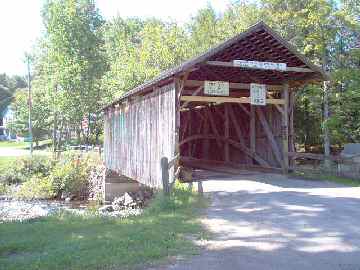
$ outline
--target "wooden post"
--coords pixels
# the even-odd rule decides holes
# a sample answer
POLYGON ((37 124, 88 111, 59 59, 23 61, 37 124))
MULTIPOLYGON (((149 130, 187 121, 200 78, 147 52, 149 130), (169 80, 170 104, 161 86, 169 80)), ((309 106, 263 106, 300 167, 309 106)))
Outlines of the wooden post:
POLYGON ((198 192, 200 196, 203 196, 203 190, 202 181, 198 181, 198 192))
MULTIPOLYGON (((210 143, 208 139, 205 139, 203 142, 203 150, 202 148, 203 159, 208 159, 209 153, 209 145, 210 143)), ((208 116, 205 114, 204 127, 204 135, 208 135, 209 133, 209 123, 208 116)))
MULTIPOLYGON (((190 134, 187 136, 191 136, 193 134, 192 127, 192 112, 191 109, 188 113, 188 125, 189 129, 187 130, 189 130, 188 134, 190 134)), ((190 142, 188 145, 188 156, 190 157, 192 156, 192 152, 193 142, 190 142)))
MULTIPOLYGON (((228 106, 231 104, 226 104, 225 102, 224 106, 225 114, 225 131, 224 129, 225 137, 227 139, 229 139, 229 110, 228 106)), ((225 144, 224 151, 225 160, 227 163, 230 159, 229 146, 229 144, 226 140, 225 144)))
POLYGON ((167 197, 170 193, 169 182, 169 165, 168 158, 166 157, 162 157, 161 160, 162 178, 163 192, 167 197))
POLYGON ((284 111, 282 119, 283 124, 282 125, 282 131, 283 151, 283 168, 284 174, 288 174, 289 164, 289 154, 288 156, 289 148, 289 129, 288 131, 289 125, 289 116, 288 112, 289 106, 289 84, 285 82, 284 87, 282 94, 285 101, 284 107, 283 110, 284 111))
MULTIPOLYGON (((256 124, 255 120, 256 121, 255 117, 256 117, 255 111, 255 107, 252 105, 250 105, 250 149, 252 153, 255 153, 256 151, 256 124)), ((254 160, 252 162, 254 165, 254 160)))
MULTIPOLYGON (((295 139, 294 120, 294 111, 295 97, 295 93, 292 89, 289 94, 289 111, 290 109, 289 116, 289 151, 291 152, 295 152, 295 139)), ((289 163, 290 167, 293 167, 294 165, 294 159, 290 158, 289 163)))

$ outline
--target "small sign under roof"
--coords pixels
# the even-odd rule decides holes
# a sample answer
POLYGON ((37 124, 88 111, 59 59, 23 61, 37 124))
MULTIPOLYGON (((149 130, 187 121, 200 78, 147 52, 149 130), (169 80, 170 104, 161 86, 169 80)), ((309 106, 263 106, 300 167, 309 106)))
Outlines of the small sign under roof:
POLYGON ((233 63, 234 67, 235 66, 246 68, 257 69, 271 70, 286 71, 287 68, 287 64, 285 63, 265 62, 256 61, 238 60, 234 60, 233 63))
POLYGON ((208 95, 219 96, 229 96, 229 82, 219 81, 205 81, 204 86, 204 93, 208 95))
POLYGON ((266 104, 266 85, 261 84, 251 83, 250 86, 250 103, 253 105, 258 105, 265 106, 266 104))

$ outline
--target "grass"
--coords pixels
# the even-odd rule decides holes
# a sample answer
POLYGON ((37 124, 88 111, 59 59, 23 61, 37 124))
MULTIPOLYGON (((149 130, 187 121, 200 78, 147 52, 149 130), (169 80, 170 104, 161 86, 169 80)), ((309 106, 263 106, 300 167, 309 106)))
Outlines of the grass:
POLYGON ((51 269, 70 269, 74 270, 81 269, 126 269, 166 260, 171 256, 197 254, 197 249, 192 242, 184 236, 191 234, 199 238, 204 234, 197 218, 200 208, 206 206, 204 200, 183 187, 177 187, 173 193, 170 199, 166 199, 159 194, 141 216, 125 219, 103 218, 95 216, 82 217, 64 213, 49 217, 23 223, 6 223, 0 224, 0 269, 14 270, 51 269))
MULTIPOLYGON (((30 143, 28 142, 24 142, 6 141, 0 141, 0 149, 2 148, 6 148, 23 149, 29 149, 30 145, 30 143)), ((42 148, 50 144, 51 144, 51 139, 46 139, 48 140, 43 140, 39 142, 39 144, 38 148, 42 148)), ((36 148, 34 143, 33 145, 35 149, 36 148)))
POLYGON ((327 175, 314 172, 293 172, 295 173, 290 174, 295 177, 299 177, 304 179, 315 180, 324 180, 333 182, 349 186, 360 186, 360 179, 353 179, 347 178, 331 175, 327 175))
POLYGON ((6 141, 0 141, 0 148, 8 148, 25 149, 27 147, 29 147, 29 143, 27 142, 22 142, 6 141))
POLYGON ((1 175, 1 171, 9 166, 9 164, 10 164, 16 160, 17 159, 22 157, 0 157, 0 173, 1 175))

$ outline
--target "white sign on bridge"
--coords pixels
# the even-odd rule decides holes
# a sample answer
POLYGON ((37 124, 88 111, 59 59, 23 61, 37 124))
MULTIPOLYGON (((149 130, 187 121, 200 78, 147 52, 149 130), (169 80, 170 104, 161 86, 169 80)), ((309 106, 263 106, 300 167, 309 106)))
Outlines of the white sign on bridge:
POLYGON ((204 86, 204 93, 208 95, 219 96, 229 96, 229 82, 217 81, 205 81, 204 86))
POLYGON ((259 105, 263 106, 266 105, 266 85, 260 84, 251 83, 250 86, 250 103, 253 105, 259 105))
POLYGON ((286 71, 287 67, 287 64, 285 63, 265 62, 254 61, 240 60, 234 60, 233 63, 234 67, 235 66, 246 68, 257 69, 271 70, 286 71))

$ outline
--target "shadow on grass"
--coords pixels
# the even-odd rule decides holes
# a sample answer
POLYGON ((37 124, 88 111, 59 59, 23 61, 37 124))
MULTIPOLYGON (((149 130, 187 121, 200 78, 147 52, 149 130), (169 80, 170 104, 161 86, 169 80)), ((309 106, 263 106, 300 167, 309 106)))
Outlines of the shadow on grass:
POLYGON ((82 217, 72 215, 68 213, 62 213, 42 219, 21 223, 8 223, 0 224, 0 265, 6 269, 117 269, 131 268, 135 266, 164 260, 171 256, 181 254, 195 254, 197 250, 193 243, 185 238, 186 234, 201 235, 202 229, 197 219, 198 211, 205 206, 205 202, 195 194, 182 187, 177 187, 170 198, 165 198, 159 193, 152 203, 141 216, 131 217, 126 219, 106 218, 91 215, 82 217))

